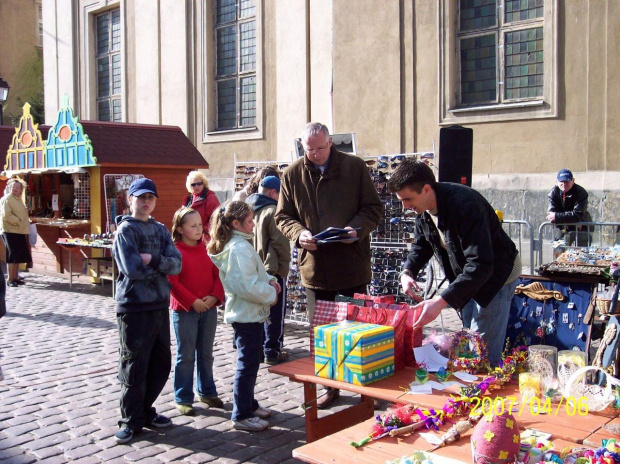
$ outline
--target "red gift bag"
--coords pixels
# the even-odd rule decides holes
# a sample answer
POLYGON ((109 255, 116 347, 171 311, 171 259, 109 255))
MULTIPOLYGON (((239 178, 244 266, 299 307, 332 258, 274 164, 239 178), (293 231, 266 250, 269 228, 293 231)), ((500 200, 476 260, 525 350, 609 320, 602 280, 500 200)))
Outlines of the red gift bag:
POLYGON ((314 354, 314 328, 317 326, 343 321, 347 319, 347 310, 349 302, 337 302, 333 301, 317 300, 315 306, 312 320, 310 326, 310 353, 312 357, 314 354))
MULTIPOLYGON (((386 305, 389 307, 362 307, 350 304, 347 311, 347 319, 356 321, 389 326, 394 327, 394 358, 396 370, 406 367, 412 367, 415 362, 413 348, 421 346, 422 338, 422 328, 413 330, 413 325, 417 320, 421 314, 421 310, 414 310, 406 304, 402 305, 386 305)), ((376 306, 383 306, 381 303, 376 306)))
POLYGON ((373 296, 365 294, 355 293, 354 296, 355 299, 360 299, 370 301, 377 303, 385 303, 390 304, 395 303, 395 299, 394 295, 387 295, 373 296))

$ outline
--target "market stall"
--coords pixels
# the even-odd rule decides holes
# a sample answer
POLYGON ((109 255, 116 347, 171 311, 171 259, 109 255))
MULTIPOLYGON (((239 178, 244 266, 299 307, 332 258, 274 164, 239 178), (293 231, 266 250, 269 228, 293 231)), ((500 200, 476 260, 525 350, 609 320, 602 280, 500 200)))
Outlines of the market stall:
POLYGON ((150 177, 158 186, 159 197, 154 217, 169 227, 174 213, 180 206, 182 198, 186 194, 185 181, 188 172, 193 169, 208 169, 208 164, 179 127, 88 121, 80 121, 73 114, 66 96, 53 126, 39 126, 33 123, 28 104, 24 105, 22 116, 8 148, 3 175, 7 177, 18 176, 26 182, 29 188, 25 200, 33 222, 37 224, 38 240, 32 250, 34 271, 51 274, 68 272, 70 258, 73 271, 79 270, 95 278, 97 272, 89 266, 88 258, 101 256, 101 250, 79 247, 80 253, 70 253, 59 246, 58 241, 83 239, 85 235, 101 238, 101 234, 112 233, 115 229, 114 216, 127 213, 126 190, 133 179, 140 177, 150 177))

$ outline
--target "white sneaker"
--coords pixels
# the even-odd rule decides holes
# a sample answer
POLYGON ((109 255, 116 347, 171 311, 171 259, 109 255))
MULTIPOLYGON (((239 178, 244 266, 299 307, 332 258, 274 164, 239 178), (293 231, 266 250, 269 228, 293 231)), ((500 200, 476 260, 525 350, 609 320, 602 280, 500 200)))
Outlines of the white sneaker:
POLYGON ((254 431, 260 431, 264 430, 269 427, 269 423, 259 418, 254 416, 243 420, 238 421, 234 421, 233 428, 237 430, 254 431))
POLYGON ((272 412, 272 410, 264 408, 263 408, 259 406, 254 412, 253 410, 254 415, 262 419, 265 419, 271 416, 272 412))

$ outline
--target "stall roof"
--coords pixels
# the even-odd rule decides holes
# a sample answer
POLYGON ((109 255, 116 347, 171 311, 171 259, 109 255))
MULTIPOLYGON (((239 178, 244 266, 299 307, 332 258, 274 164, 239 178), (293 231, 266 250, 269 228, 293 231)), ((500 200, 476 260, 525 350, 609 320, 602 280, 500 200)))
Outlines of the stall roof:
POLYGON ((208 168, 209 164, 178 126, 170 126, 124 123, 115 123, 96 121, 86 121, 82 120, 78 122, 83 126, 85 134, 90 138, 98 165, 126 164, 137 165, 141 164, 152 165, 169 165, 208 168))
MULTIPOLYGON (((208 168, 209 164, 182 131, 180 127, 176 126, 153 125, 125 123, 114 123, 98 121, 78 121, 91 141, 98 166, 131 165, 169 166, 193 168, 208 168)), ((16 127, 11 126, 0 126, 0 153, 5 153, 11 146, 16 127)), ((38 127, 44 140, 47 140, 50 126, 40 125, 38 127)), ((6 171, 8 175, 23 171, 6 171)))

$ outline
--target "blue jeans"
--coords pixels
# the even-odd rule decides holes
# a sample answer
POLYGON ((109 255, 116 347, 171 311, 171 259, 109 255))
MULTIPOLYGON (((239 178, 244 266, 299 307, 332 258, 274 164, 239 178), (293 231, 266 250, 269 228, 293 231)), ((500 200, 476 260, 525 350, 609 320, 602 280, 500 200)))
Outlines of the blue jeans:
POLYGON ((503 286, 490 303, 486 307, 482 307, 473 300, 470 300, 463 308, 461 312, 463 321, 463 326, 478 333, 486 343, 491 367, 498 366, 504 348, 506 333, 510 312, 510 305, 519 279, 516 280, 503 286))
POLYGON ((284 322, 286 308, 285 301, 286 286, 283 278, 279 276, 276 276, 277 282, 281 285, 282 290, 278 295, 278 299, 275 305, 270 308, 270 315, 269 320, 264 323, 265 340, 264 343, 264 352, 265 358, 277 358, 281 351, 283 344, 284 322))
POLYGON ((196 390, 199 396, 208 398, 217 396, 217 392, 213 377, 213 347, 217 324, 217 312, 215 307, 201 314, 194 311, 173 311, 173 324, 177 342, 177 354, 173 382, 175 403, 191 405, 194 399, 193 383, 194 367, 195 363, 197 373, 196 390))
POLYGON ((262 353, 262 344, 264 327, 262 323, 233 323, 234 335, 234 340, 237 347, 237 360, 233 391, 234 396, 233 405, 233 409, 231 419, 234 421, 244 420, 253 416, 253 412, 259 407, 258 403, 254 398, 254 391, 262 353))

